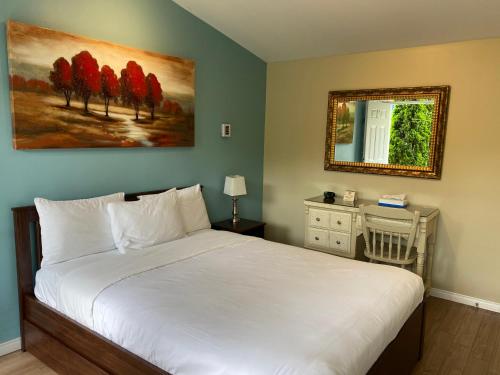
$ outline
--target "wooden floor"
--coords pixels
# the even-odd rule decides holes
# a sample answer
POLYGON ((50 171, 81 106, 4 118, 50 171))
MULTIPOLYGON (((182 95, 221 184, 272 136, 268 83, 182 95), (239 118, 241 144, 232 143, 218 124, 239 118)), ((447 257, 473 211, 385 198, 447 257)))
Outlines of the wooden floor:
MULTIPOLYGON (((455 375, 463 374, 472 375, 500 375, 500 314, 487 311, 431 297, 428 301, 427 308, 426 333, 423 359, 417 366, 412 375, 430 374, 455 375)), ((31 355, 32 354, 17 352, 0 358, 0 375, 51 375, 56 374, 31 355)))
POLYGON ((0 357, 0 375, 55 375, 56 373, 46 366, 41 362, 29 353, 25 352, 24 353, 19 351, 2 357, 0 357))
POLYGON ((500 314, 431 297, 428 301, 424 350, 424 356, 414 371, 412 375, 429 374, 458 375, 460 374, 500 375, 500 314))

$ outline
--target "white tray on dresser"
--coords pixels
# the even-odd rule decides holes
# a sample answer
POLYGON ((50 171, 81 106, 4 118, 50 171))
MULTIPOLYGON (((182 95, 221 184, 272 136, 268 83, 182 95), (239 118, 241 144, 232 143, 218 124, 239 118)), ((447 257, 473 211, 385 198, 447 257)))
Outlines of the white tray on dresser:
MULTIPOLYGON (((354 204, 350 204, 338 198, 334 200, 326 200, 321 196, 304 200, 305 210, 305 228, 304 247, 336 255, 352 258, 356 258, 356 249, 358 236, 362 234, 359 212, 360 205, 378 204, 376 201, 358 199, 354 204)), ((426 289, 430 288, 430 278, 432 267, 432 260, 436 235, 439 212, 438 208, 411 205, 406 208, 411 211, 420 211, 420 219, 414 244, 417 248, 418 254, 417 258, 416 273, 424 278, 426 289)))

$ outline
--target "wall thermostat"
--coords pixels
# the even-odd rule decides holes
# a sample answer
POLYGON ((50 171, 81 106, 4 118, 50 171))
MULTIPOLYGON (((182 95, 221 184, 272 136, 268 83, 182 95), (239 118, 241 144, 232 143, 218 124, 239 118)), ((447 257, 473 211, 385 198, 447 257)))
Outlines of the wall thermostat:
POLYGON ((221 126, 221 136, 224 137, 231 137, 231 124, 223 123, 221 126))

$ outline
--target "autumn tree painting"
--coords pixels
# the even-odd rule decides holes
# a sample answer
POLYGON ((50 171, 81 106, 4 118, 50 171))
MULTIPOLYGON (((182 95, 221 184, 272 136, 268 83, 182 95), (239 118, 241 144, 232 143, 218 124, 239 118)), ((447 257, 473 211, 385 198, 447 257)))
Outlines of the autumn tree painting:
POLYGON ((120 84, 121 90, 121 97, 124 104, 130 105, 134 108, 136 121, 139 119, 139 109, 143 102, 147 94, 146 79, 141 66, 134 61, 129 61, 126 67, 121 72, 120 84))
POLYGON ((106 65, 102 66, 100 75, 101 77, 101 84, 102 96, 104 100, 105 112, 105 116, 109 118, 109 106, 110 100, 115 98, 119 96, 120 92, 120 84, 118 79, 113 69, 106 65))
POLYGON ((55 91, 62 92, 66 100, 66 106, 69 107, 73 90, 73 82, 72 71, 70 63, 63 57, 59 57, 53 64, 53 71, 50 72, 49 78, 53 85, 55 91))
POLYGON ((148 52, 15 22, 9 20, 7 27, 11 95, 13 114, 13 142, 16 149, 108 147, 151 147, 194 146, 194 61, 148 52))

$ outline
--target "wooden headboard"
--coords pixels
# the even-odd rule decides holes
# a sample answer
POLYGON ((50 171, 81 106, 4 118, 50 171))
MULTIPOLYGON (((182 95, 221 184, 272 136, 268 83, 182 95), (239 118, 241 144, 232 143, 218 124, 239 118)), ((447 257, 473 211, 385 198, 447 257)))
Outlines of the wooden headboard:
MULTIPOLYGON (((34 295, 34 278, 36 271, 40 268, 42 257, 41 233, 38 214, 35 205, 12 208, 14 220, 15 243, 18 284, 18 289, 20 300, 21 301, 23 295, 29 294, 34 295)), ((156 194, 169 190, 167 189, 160 190, 125 194, 125 201, 132 201, 138 200, 138 196, 152 194, 156 194)), ((182 187, 177 189, 183 189, 182 187)))

